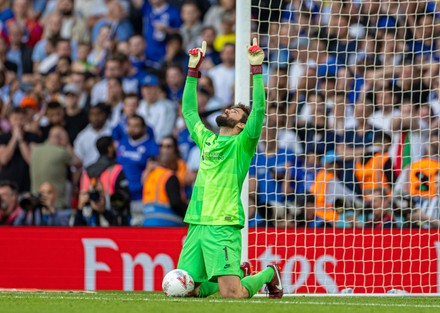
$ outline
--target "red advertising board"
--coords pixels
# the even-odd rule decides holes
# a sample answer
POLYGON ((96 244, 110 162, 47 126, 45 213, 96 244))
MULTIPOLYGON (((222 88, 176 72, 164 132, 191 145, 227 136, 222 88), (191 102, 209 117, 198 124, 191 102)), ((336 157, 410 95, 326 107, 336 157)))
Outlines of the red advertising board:
MULTIPOLYGON (((160 290, 164 273, 175 268, 186 232, 185 228, 18 228, 0 228, 0 288, 23 288, 97 290, 160 290)), ((279 262, 283 268, 283 281, 288 292, 337 292, 345 288, 353 288, 356 293, 382 293, 392 289, 400 289, 416 293, 431 293, 440 292, 440 259, 440 232, 426 231, 386 231, 298 230, 280 231, 272 229, 265 229, 249 235, 249 257, 257 269, 264 268, 269 262, 279 262)))

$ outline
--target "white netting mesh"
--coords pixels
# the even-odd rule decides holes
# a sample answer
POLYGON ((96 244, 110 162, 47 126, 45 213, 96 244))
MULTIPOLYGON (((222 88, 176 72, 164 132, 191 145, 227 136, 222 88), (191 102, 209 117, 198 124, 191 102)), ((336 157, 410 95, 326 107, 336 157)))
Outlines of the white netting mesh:
POLYGON ((440 205, 438 117, 440 110, 439 64, 440 54, 440 6, 434 1, 400 0, 304 1, 259 0, 252 3, 252 27, 266 53, 265 83, 267 88, 267 118, 254 164, 250 171, 250 255, 262 267, 274 260, 284 265, 283 278, 289 292, 339 292, 345 288, 353 288, 355 292, 385 292, 395 288, 412 292, 439 292, 438 258, 440 205))

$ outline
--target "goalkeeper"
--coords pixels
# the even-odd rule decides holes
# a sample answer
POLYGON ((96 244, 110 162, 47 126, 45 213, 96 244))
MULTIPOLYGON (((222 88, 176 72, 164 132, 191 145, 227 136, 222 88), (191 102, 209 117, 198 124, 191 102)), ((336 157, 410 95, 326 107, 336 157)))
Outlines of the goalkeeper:
POLYGON ((185 270, 191 275, 196 284, 196 288, 189 296, 205 297, 219 291, 223 298, 250 298, 266 284, 270 298, 282 298, 283 289, 278 265, 271 265, 256 275, 244 277, 240 265, 241 251, 242 247, 241 230, 246 220, 240 197, 242 185, 255 152, 262 129, 266 106, 264 86, 262 76, 262 64, 265 54, 254 39, 247 52, 253 75, 253 111, 241 103, 227 109, 215 119, 220 129, 219 134, 215 134, 205 128, 198 114, 196 91, 197 87, 197 80, 200 76, 199 68, 204 58, 207 42, 202 42, 202 47, 190 50, 189 69, 183 95, 183 116, 191 136, 201 150, 201 162, 189 206, 184 221, 189 224, 188 234, 179 259, 178 268, 185 270))

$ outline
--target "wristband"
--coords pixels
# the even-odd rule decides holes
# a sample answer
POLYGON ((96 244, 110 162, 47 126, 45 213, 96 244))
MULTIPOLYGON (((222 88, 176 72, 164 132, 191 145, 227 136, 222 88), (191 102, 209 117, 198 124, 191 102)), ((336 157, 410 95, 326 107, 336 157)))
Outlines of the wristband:
POLYGON ((262 65, 252 65, 251 67, 251 71, 252 75, 258 74, 262 74, 262 65))
POLYGON ((199 72, 198 69, 194 68, 188 68, 188 74, 187 74, 188 76, 196 78, 200 78, 201 76, 200 70, 199 72))

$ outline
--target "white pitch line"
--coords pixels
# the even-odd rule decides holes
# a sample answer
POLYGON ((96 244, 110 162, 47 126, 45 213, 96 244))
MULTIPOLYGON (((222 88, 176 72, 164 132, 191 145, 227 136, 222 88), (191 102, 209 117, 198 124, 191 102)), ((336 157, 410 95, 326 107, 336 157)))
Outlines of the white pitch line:
POLYGON ((190 303, 245 303, 250 305, 253 304, 271 304, 294 305, 318 305, 323 306, 328 305, 341 306, 374 307, 391 307, 424 308, 440 308, 440 304, 396 304, 374 303, 354 303, 332 302, 328 302, 320 301, 322 302, 308 301, 293 301, 275 300, 270 302, 258 300, 245 300, 213 299, 181 298, 169 299, 165 298, 161 299, 129 298, 123 298, 119 299, 104 297, 89 297, 71 296, 73 297, 65 296, 56 296, 52 297, 44 295, 39 295, 31 297, 24 295, 18 295, 8 296, 4 294, 0 294, 0 298, 31 299, 52 299, 56 300, 60 299, 65 300, 91 300, 114 301, 118 301, 122 302, 127 301, 163 302, 190 303))

